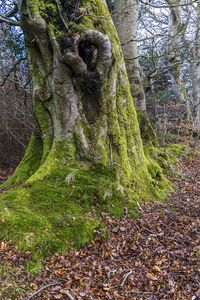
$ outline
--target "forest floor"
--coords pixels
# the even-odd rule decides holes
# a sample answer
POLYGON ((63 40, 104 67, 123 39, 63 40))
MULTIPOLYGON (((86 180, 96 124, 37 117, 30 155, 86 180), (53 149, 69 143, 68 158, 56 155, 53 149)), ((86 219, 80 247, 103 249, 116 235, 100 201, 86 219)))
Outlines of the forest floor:
MULTIPOLYGON (((16 247, 9 241, 2 242, 0 248, 0 258, 2 265, 0 272, 1 276, 0 287, 0 299, 5 300, 14 299, 21 300, 41 299, 98 300, 117 299, 130 300, 160 300, 164 299, 173 300, 200 300, 200 154, 189 158, 180 158, 175 168, 168 177, 176 186, 175 190, 168 201, 164 203, 155 202, 143 205, 138 204, 139 216, 136 220, 129 218, 128 214, 122 219, 112 219, 106 214, 102 214, 102 218, 108 224, 109 232, 109 238, 103 241, 98 238, 91 244, 77 251, 72 251, 65 255, 56 254, 44 262, 44 269, 36 275, 26 273, 26 262, 31 253, 20 253, 16 247)), ((8 173, 2 174, 0 169, 0 178, 8 173)))
POLYGON ((4 182, 13 172, 14 171, 13 168, 5 167, 0 166, 0 184, 4 182))

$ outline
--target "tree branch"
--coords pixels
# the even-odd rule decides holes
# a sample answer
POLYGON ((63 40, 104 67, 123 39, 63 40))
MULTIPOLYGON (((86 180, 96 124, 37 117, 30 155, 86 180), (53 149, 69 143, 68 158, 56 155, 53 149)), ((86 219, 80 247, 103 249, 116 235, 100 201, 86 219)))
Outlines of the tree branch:
POLYGON ((4 78, 2 82, 0 82, 0 86, 3 86, 10 75, 15 69, 17 65, 21 63, 21 61, 26 60, 26 57, 23 57, 21 58, 14 63, 14 64, 8 73, 5 75, 0 74, 0 77, 4 78))
POLYGON ((154 8, 165 8, 174 7, 183 6, 187 6, 192 4, 198 1, 199 0, 194 0, 188 3, 180 4, 163 5, 155 5, 150 3, 150 1, 148 2, 144 2, 143 0, 139 0, 142 4, 150 6, 154 8))
POLYGON ((19 22, 8 18, 8 17, 0 15, 0 23, 5 23, 11 26, 20 26, 20 23, 19 22))
POLYGON ((61 19, 66 30, 67 31, 69 31, 69 27, 66 22, 63 16, 62 9, 60 6, 58 1, 56 0, 55 0, 58 12, 61 19))
POLYGON ((54 282, 47 284, 47 285, 42 287, 33 294, 26 299, 26 300, 30 300, 34 298, 36 296, 40 294, 41 292, 49 287, 54 286, 59 284, 59 282, 54 282))

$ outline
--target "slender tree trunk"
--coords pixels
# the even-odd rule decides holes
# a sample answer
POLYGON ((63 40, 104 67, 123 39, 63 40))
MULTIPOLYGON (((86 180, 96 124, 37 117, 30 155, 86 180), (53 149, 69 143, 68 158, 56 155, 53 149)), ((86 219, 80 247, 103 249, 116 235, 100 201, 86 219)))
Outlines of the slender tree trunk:
MULTIPOLYGON (((19 4, 21 22, 25 37, 33 83, 33 98, 36 114, 41 131, 39 136, 34 134, 24 159, 8 183, 16 183, 23 180, 30 182, 43 179, 53 174, 60 173, 68 179, 71 175, 66 172, 70 164, 76 170, 100 165, 115 173, 117 185, 115 190, 120 191, 128 188, 132 193, 149 189, 148 183, 150 179, 143 150, 136 113, 131 95, 130 88, 119 40, 105 1, 94 0, 90 1, 43 1, 21 0, 19 4)), ((145 104, 141 102, 141 109, 146 112, 145 104)), ((154 187, 150 185, 150 190, 154 187)))
POLYGON ((186 99, 185 100, 184 89, 184 83, 181 79, 180 62, 180 51, 184 25, 181 18, 180 11, 180 7, 178 6, 171 6, 169 5, 176 4, 180 4, 180 0, 173 1, 171 0, 166 0, 166 1, 169 6, 170 11, 169 20, 169 38, 168 55, 168 59, 170 67, 169 69, 171 80, 172 88, 175 94, 177 102, 184 103, 186 99))
POLYGON ((139 5, 138 0, 130 0, 124 1, 120 0, 116 0, 114 8, 114 19, 115 23, 119 36, 124 56, 132 94, 138 114, 138 118, 140 126, 143 142, 147 144, 152 143, 155 145, 157 142, 156 136, 148 118, 147 110, 146 105, 146 96, 144 88, 142 75, 142 71, 140 67, 136 41, 137 35, 138 18, 139 10, 139 5))
POLYGON ((137 49, 137 44, 136 40, 137 36, 138 16, 138 0, 129 0, 125 1, 119 0, 115 0, 114 19, 116 27, 118 32, 125 60, 128 75, 131 87, 131 91, 135 101, 136 109, 137 110, 147 116, 146 103, 146 99, 142 80, 141 71, 139 63, 139 59, 137 49))
POLYGON ((200 5, 198 2, 197 11, 196 31, 195 46, 193 52, 193 63, 192 67, 193 81, 193 104, 194 122, 194 126, 198 129, 200 129, 200 62, 199 64, 200 60, 200 5))

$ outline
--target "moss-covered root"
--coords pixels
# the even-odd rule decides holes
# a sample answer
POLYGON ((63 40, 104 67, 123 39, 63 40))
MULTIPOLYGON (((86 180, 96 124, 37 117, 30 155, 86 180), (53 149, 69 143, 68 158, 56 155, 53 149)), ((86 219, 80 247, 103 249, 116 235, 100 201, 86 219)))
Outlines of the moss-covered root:
MULTIPOLYGON (((152 145, 148 146, 150 145, 144 147, 145 155, 149 161, 150 158, 150 161, 158 166, 162 173, 166 173, 170 167, 176 163, 178 157, 188 153, 190 153, 190 151, 188 147, 184 145, 178 144, 169 144, 164 147, 160 148, 157 148, 152 145)), ((150 169, 149 167, 149 172, 152 173, 152 170, 155 176, 154 168, 150 169)))

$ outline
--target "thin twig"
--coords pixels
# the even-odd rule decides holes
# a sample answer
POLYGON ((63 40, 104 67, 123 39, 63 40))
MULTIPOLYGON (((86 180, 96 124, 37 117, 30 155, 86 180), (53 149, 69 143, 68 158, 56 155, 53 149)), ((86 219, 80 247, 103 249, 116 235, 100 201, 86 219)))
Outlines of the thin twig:
MULTIPOLYGON (((53 283, 49 283, 49 284, 42 287, 30 296, 24 300, 31 300, 32 299, 39 294, 44 290, 51 286, 53 286, 59 284, 59 282, 51 282, 53 283)), ((72 300, 76 300, 74 299, 69 299, 72 300)))
POLYGON ((122 289, 123 288, 129 276, 131 275, 133 271, 132 270, 130 271, 125 275, 123 280, 121 284, 122 289))
POLYGON ((129 213, 128 211, 128 207, 126 205, 125 210, 125 215, 123 219, 124 220, 128 217, 129 213))
POLYGON ((66 293, 65 291, 65 295, 68 296, 69 300, 75 300, 75 299, 69 292, 68 290, 66 293))
POLYGON ((20 26, 20 22, 16 21, 12 19, 10 19, 4 16, 0 15, 0 23, 4 23, 2 22, 6 23, 11 26, 20 26))
POLYGON ((188 3, 179 4, 175 4, 161 5, 155 5, 150 3, 150 1, 148 2, 142 1, 144 0, 139 0, 142 4, 150 6, 156 8, 163 8, 176 7, 187 6, 192 5, 192 4, 197 2, 199 0, 194 0, 188 3))
POLYGON ((66 22, 62 12, 62 10, 58 1, 56 0, 56 2, 55 0, 58 11, 60 17, 62 21, 64 26, 65 26, 66 31, 69 31, 69 27, 66 22))
POLYGON ((141 213, 144 214, 144 211, 138 201, 137 204, 137 205, 141 213))

